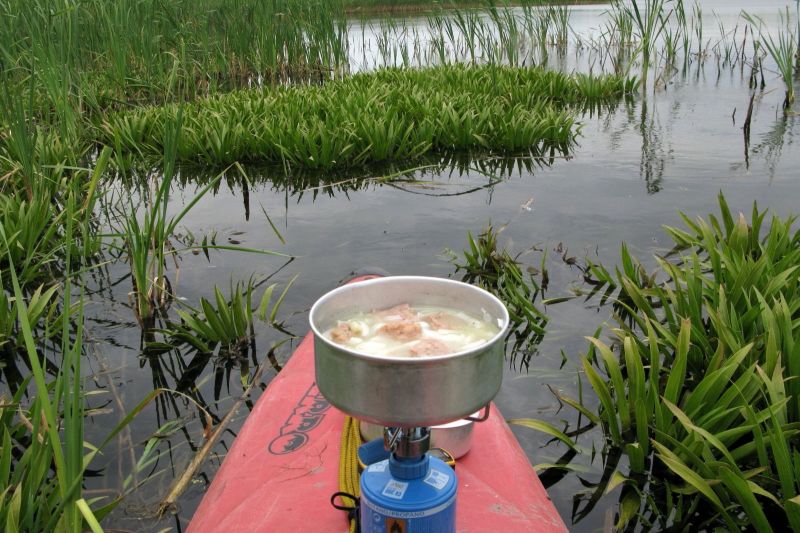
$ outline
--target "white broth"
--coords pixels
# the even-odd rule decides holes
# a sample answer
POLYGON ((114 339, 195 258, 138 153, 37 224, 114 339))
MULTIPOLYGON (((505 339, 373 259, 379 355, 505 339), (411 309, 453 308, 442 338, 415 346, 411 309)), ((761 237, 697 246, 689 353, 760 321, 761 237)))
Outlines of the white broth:
POLYGON ((340 345, 359 352, 381 356, 420 357, 442 355, 473 349, 485 344, 498 333, 499 329, 489 316, 477 317, 456 309, 434 306, 412 306, 408 304, 400 304, 391 308, 357 313, 338 321, 336 325, 325 332, 325 337, 340 345))

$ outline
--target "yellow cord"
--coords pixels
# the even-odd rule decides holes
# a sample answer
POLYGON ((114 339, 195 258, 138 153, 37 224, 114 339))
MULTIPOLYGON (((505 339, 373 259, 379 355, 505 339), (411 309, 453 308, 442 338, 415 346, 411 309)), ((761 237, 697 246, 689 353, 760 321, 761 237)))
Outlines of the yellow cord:
MULTIPOLYGON (((358 448, 361 444, 360 429, 360 424, 358 420, 346 415, 342 432, 340 450, 339 475, 339 491, 351 494, 356 497, 360 497, 360 491, 358 465, 358 448)), ((354 518, 350 522, 350 533, 355 533, 356 522, 354 518)))

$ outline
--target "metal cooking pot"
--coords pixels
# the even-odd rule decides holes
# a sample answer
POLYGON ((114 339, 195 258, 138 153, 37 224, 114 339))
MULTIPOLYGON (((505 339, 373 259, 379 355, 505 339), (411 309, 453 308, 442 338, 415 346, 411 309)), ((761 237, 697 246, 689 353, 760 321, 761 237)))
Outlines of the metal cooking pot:
POLYGON ((383 426, 406 427, 426 427, 458 420, 480 409, 491 401, 499 390, 502 380, 504 352, 502 340, 509 322, 508 312, 502 302, 486 291, 465 283, 439 278, 408 276, 398 276, 367 280, 342 286, 321 297, 311 309, 310 322, 315 338, 315 366, 317 386, 324 396, 337 408, 357 418, 383 426), (476 316, 486 315, 499 326, 499 332, 485 344, 476 349, 444 355, 413 358, 371 355, 348 349, 326 338, 322 334, 342 318, 358 312, 392 307, 401 303, 438 306, 457 309, 476 316))

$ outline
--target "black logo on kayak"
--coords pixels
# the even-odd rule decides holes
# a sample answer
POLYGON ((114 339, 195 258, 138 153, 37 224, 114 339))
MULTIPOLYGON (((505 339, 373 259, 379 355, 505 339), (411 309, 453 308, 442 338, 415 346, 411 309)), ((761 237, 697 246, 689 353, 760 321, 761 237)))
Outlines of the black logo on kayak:
POLYGON ((315 383, 313 383, 295 406, 291 414, 281 427, 280 434, 271 441, 268 447, 269 452, 274 455, 282 455, 294 452, 306 444, 309 439, 308 432, 317 427, 324 417, 324 413, 330 408, 330 404, 318 390, 315 383))

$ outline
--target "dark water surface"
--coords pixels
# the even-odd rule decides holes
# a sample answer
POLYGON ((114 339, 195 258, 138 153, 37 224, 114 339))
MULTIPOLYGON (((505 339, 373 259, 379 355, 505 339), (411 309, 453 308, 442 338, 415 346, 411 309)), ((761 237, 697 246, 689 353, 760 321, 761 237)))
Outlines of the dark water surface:
MULTIPOLYGON (((550 297, 565 295, 582 284, 580 272, 562 261, 554 249, 568 250, 568 255, 615 264, 622 241, 649 266, 653 255, 671 247, 661 225, 680 225, 678 209, 692 217, 716 211, 716 195, 723 190, 732 210, 748 212, 754 200, 781 216, 797 211, 800 192, 799 116, 782 112, 783 85, 773 72, 766 71, 767 89, 756 92, 750 153, 745 155, 742 125, 750 96, 748 69, 718 68, 712 59, 674 76, 665 85, 599 116, 582 116, 582 135, 571 159, 559 158, 532 171, 496 172, 503 179, 493 180, 475 170, 418 171, 415 175, 426 183, 386 184, 367 182, 304 191, 258 178, 253 168, 247 219, 243 188, 223 185, 217 194, 204 198, 185 220, 184 229, 196 235, 215 232, 218 245, 234 240, 247 247, 274 250, 297 256, 291 263, 272 256, 211 251, 210 261, 201 255, 182 254, 178 273, 170 266, 173 288, 189 305, 212 296, 214 283, 226 290, 231 281, 270 277, 281 286, 298 276, 280 311, 287 330, 302 336, 307 330, 307 313, 314 300, 359 270, 375 267, 392 273, 453 277, 454 268, 444 251, 465 249, 467 232, 480 233, 489 223, 506 226, 500 242, 516 253, 535 245, 549 250, 550 297), (283 246, 266 221, 262 206, 287 241, 283 246)), ((92 407, 102 408, 90 421, 86 440, 97 443, 120 417, 120 404, 128 411, 157 386, 193 390, 214 416, 222 419, 242 389, 240 363, 215 367, 215 361, 194 361, 191 353, 141 357, 139 331, 127 300, 131 285, 122 264, 112 265, 88 308, 90 333, 97 337, 86 372, 93 374, 98 395, 90 397, 92 407)), ((244 405, 180 502, 178 514, 157 521, 152 514, 174 476, 179 475, 203 440, 198 408, 182 397, 165 395, 144 409, 117 443, 105 451, 105 476, 89 479, 90 494, 103 495, 118 490, 142 454, 143 444, 169 420, 178 422, 159 444, 159 460, 141 470, 141 478, 156 475, 122 504, 109 521, 110 527, 139 531, 182 530, 249 411, 244 405)), ((609 319, 609 310, 578 299, 546 308, 550 319, 546 336, 527 371, 509 367, 497 402, 505 417, 536 417, 574 431, 578 416, 568 406, 561 410, 548 386, 577 398, 578 355, 587 349, 584 338, 609 319)), ((602 499, 580 522, 572 523, 591 492, 578 478, 594 484, 601 478, 602 462, 599 453, 592 464, 589 452, 572 460, 585 473, 569 474, 547 489, 568 526, 575 531, 599 531, 615 508, 619 489, 602 499)), ((533 464, 553 462, 568 450, 531 429, 513 428, 533 464)), ((256 359, 243 369, 250 374, 272 344, 287 336, 258 323, 256 359)), ((603 7, 577 9, 572 20, 578 31, 590 31, 603 7)), ((712 25, 711 8, 732 20, 747 3, 704 2, 712 25)), ((578 442, 583 449, 601 448, 599 429, 581 435, 578 442)), ((194 195, 195 184, 175 188, 174 209, 194 195)), ((782 1, 758 6, 758 13, 775 14, 782 1)), ((276 350, 277 360, 286 360, 296 342, 276 350)), ((270 366, 260 380, 267 384, 275 372, 270 366)), ((534 253, 522 257, 537 265, 540 255, 534 253)))

